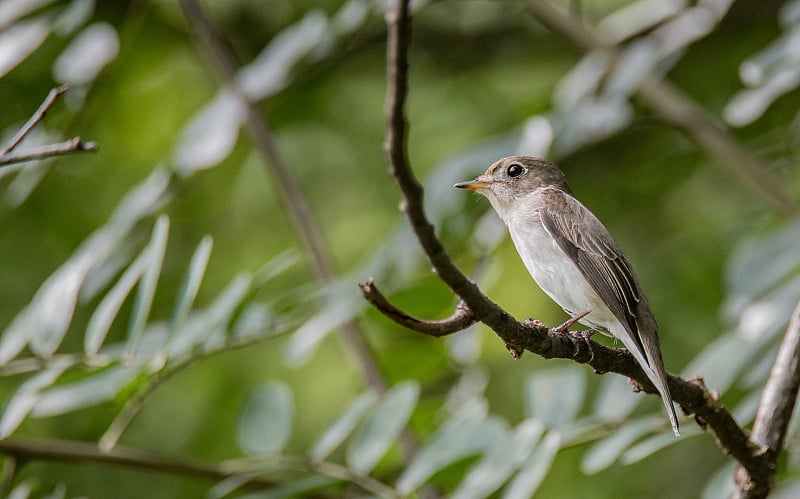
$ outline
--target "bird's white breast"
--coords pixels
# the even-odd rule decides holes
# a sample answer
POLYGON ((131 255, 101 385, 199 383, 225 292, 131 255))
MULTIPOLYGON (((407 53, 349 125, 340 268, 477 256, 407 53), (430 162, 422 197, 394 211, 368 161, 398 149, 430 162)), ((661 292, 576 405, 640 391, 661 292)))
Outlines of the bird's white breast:
POLYGON ((617 320, 590 286, 577 266, 543 227, 535 210, 517 210, 516 214, 505 219, 513 242, 528 271, 543 291, 570 315, 576 315, 587 309, 592 312, 580 322, 607 333, 616 330, 617 320))

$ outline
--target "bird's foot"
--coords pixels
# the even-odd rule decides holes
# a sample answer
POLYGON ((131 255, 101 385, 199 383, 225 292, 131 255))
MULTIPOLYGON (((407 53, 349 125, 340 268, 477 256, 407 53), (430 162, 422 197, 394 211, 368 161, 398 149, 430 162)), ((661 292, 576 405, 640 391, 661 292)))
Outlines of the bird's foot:
POLYGON ((575 352, 573 357, 576 357, 580 352, 579 344, 576 342, 581 339, 589 349, 590 357, 587 363, 591 363, 594 359, 594 353, 590 339, 597 331, 593 329, 577 331, 569 331, 566 333, 575 347, 575 352))
POLYGON ((572 317, 566 321, 562 324, 552 329, 553 332, 560 333, 567 333, 569 328, 589 314, 592 310, 588 309, 572 317))
POLYGON ((577 342, 579 340, 583 341, 586 345, 590 354, 589 364, 594 360, 594 352, 589 339, 597 332, 593 329, 582 331, 569 331, 569 328, 586 316, 592 311, 588 309, 572 317, 561 325, 551 329, 552 332, 566 334, 575 347, 575 352, 572 357, 576 357, 580 352, 580 348, 577 342))

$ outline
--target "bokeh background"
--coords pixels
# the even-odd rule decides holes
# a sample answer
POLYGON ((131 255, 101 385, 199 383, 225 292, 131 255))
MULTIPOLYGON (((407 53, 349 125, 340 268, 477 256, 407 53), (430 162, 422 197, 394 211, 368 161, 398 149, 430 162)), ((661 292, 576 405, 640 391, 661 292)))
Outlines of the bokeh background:
MULTIPOLYGON (((431 438, 446 425, 476 410, 475 435, 504 435, 535 419, 540 438, 523 456, 542 467, 537 497, 719 497, 726 492, 733 464, 690 419, 680 440, 663 438, 669 432, 656 397, 632 394, 621 376, 597 376, 584 366, 526 356, 515 362, 495 335, 481 325, 447 339, 427 338, 396 326, 362 302, 357 284, 372 276, 397 306, 424 318, 445 318, 456 304, 453 295, 434 277, 404 222, 382 149, 386 84, 384 2, 364 0, 218 0, 201 2, 237 69, 237 82, 255 105, 319 226, 336 275, 322 284, 284 206, 271 161, 254 148, 236 93, 220 84, 214 60, 175 1, 2 0, 0 4, 0 124, 5 142, 57 84, 71 87, 21 148, 77 135, 99 143, 99 151, 0 170, 0 284, 2 436, 10 441, 61 439, 96 443, 136 396, 146 395, 117 444, 159 456, 219 463, 246 456, 281 456, 265 475, 278 482, 307 485, 296 494, 359 497, 367 493, 345 480, 314 486, 302 481, 325 473, 279 462, 295 455, 301 462, 339 415, 369 389, 338 327, 349 322, 361 333, 386 384, 410 399, 408 429, 419 447, 455 447, 431 438), (92 349, 85 341, 99 310, 128 268, 140 273, 92 349), (108 248, 90 245, 98 231, 115 236, 108 248), (187 277, 203 278, 194 300, 187 298, 187 277), (138 204, 120 204, 136 188, 150 197, 138 204), (214 241, 206 267, 189 263, 203 259, 208 235, 214 241), (153 240, 167 236, 163 252, 153 240)), ((695 142, 685 128, 666 120, 636 93, 645 80, 663 77, 756 160, 758 176, 771 176, 792 200, 800 199, 797 163, 800 1, 554 0, 552 5, 600 33, 612 49, 587 51, 541 23, 526 1, 415 1, 410 55, 409 158, 426 188, 426 207, 455 262, 516 318, 534 317, 556 326, 566 316, 536 288, 485 199, 451 188, 455 181, 471 179, 500 157, 519 152, 545 155, 560 163, 576 195, 608 226, 637 270, 660 324, 665 363, 671 372, 703 376, 744 425, 750 422, 778 340, 800 295, 800 228, 791 207, 781 209, 734 173, 729 162, 695 142)), ((97 463, 35 460, 18 463, 3 485, 24 497, 203 497, 214 481, 97 463)), ((435 468, 426 493, 469 496, 459 485, 491 446, 489 441, 435 468)), ((409 479, 401 445, 393 445, 363 470, 392 488, 409 479)), ((345 443, 326 458, 346 469, 359 467, 357 437, 366 441, 368 414, 345 443)), ((782 494, 789 498, 800 466, 791 451, 780 472, 782 494)))

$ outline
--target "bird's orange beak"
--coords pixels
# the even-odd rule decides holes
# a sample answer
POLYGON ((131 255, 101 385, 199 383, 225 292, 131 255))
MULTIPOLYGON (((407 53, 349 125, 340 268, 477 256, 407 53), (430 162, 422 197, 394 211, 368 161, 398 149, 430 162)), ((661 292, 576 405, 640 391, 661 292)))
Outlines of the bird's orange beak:
POLYGON ((471 181, 461 182, 454 184, 454 187, 474 191, 479 191, 484 189, 488 187, 488 182, 484 180, 481 180, 481 176, 471 181))

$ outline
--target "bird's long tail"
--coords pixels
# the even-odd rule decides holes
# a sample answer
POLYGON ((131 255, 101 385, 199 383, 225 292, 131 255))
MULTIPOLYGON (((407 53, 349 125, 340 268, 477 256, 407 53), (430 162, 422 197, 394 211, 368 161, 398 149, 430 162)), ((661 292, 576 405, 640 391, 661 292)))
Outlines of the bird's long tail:
POLYGON ((657 336, 655 337, 655 341, 643 341, 644 351, 627 334, 618 336, 626 347, 632 354, 661 396, 663 404, 675 435, 680 437, 678 419, 668 386, 666 373, 664 368, 657 336))

